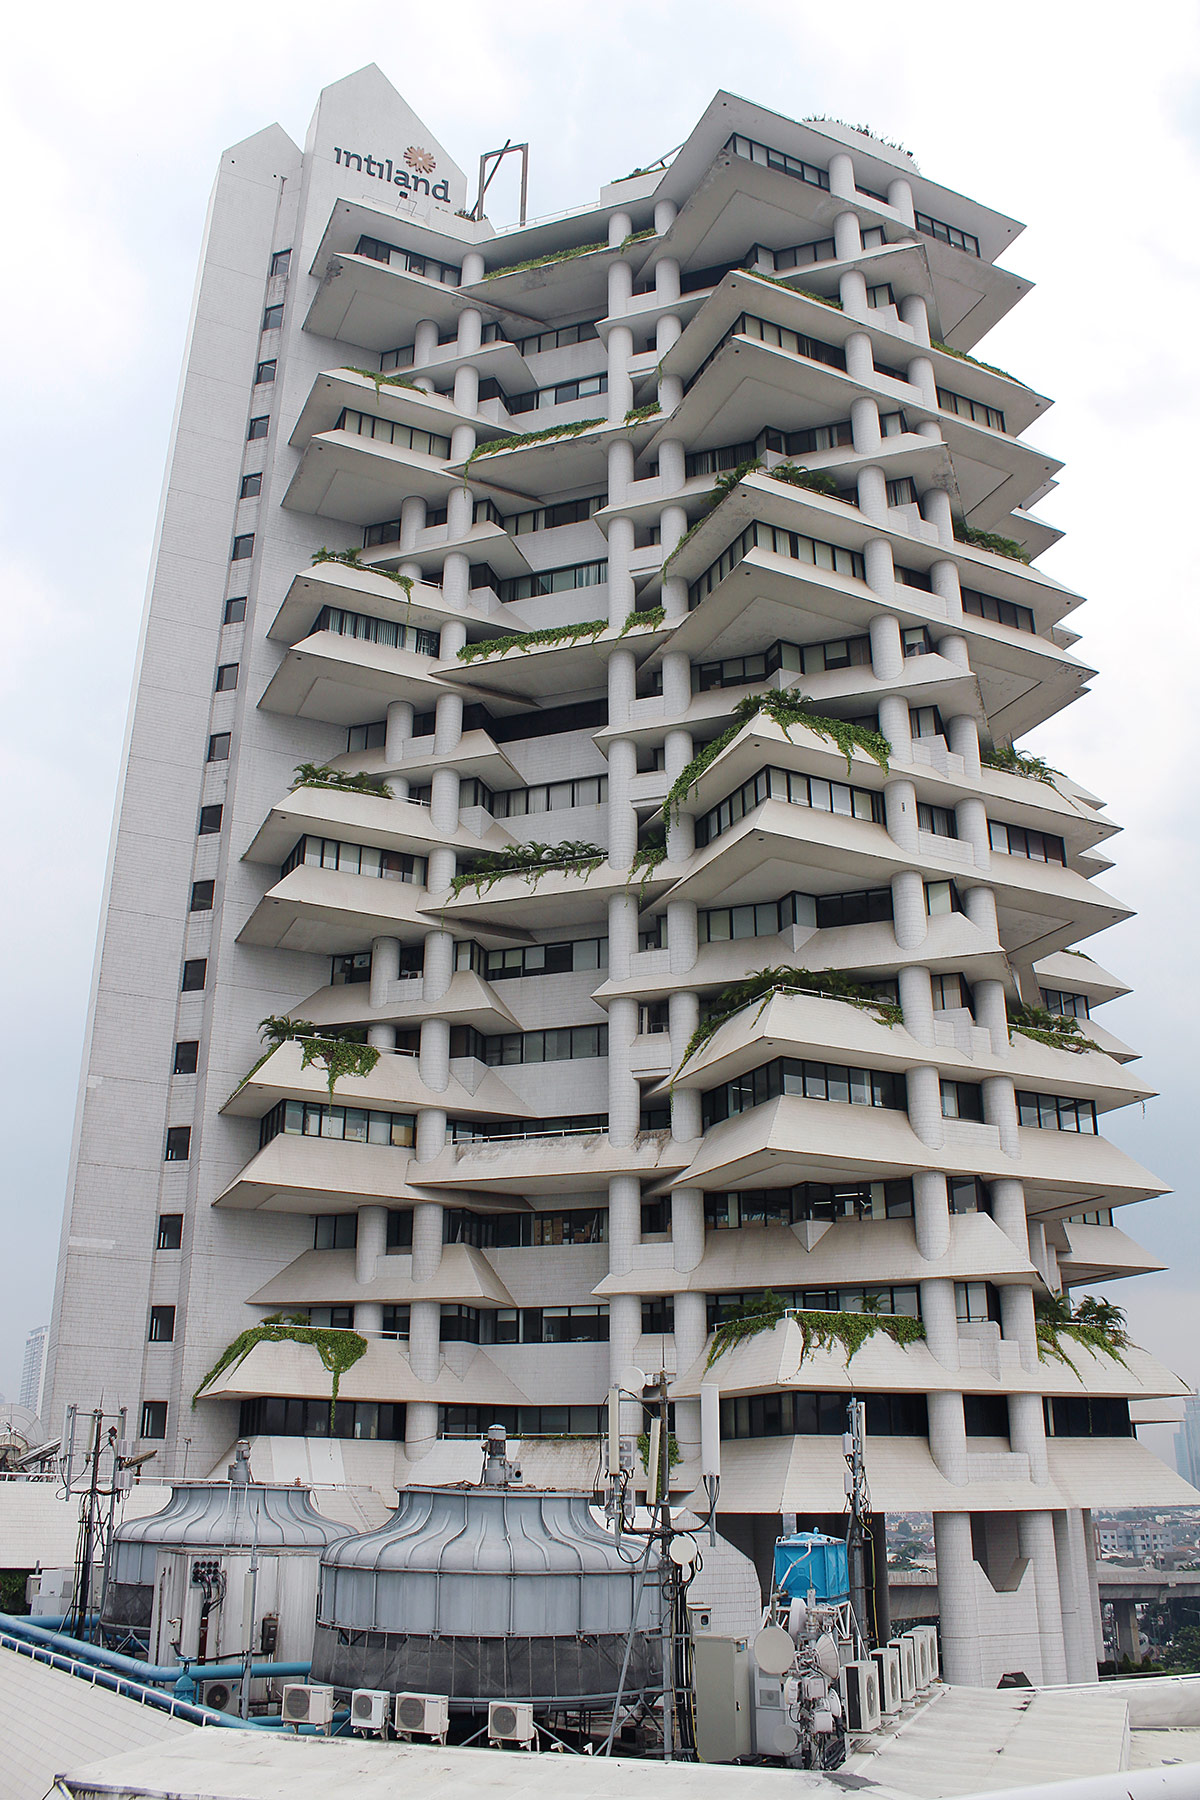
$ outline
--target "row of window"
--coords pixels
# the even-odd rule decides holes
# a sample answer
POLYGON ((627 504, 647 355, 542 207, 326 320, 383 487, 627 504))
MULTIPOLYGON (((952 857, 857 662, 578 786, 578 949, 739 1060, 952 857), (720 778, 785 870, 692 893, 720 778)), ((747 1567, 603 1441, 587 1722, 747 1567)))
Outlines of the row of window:
POLYGON ((416 1120, 413 1114, 291 1100, 280 1102, 260 1120, 259 1149, 281 1134, 298 1135, 410 1149, 415 1144, 416 1120))
POLYGON ((1037 626, 1033 612, 1030 608, 989 595, 967 587, 961 587, 963 613, 979 617, 1030 633, 1037 633, 1037 626))
POLYGON ((280 880, 301 865, 364 875, 424 886, 427 874, 427 858, 408 853, 305 835, 299 839, 280 870, 280 880))
POLYGON ((463 1243, 482 1250, 606 1243, 608 1234, 608 1213, 606 1208, 587 1207, 558 1212, 499 1214, 481 1214, 451 1209, 444 1211, 443 1239, 448 1243, 463 1243))
POLYGON ((519 1064, 602 1057, 608 1055, 608 1028, 606 1024, 589 1024, 486 1036, 472 1027, 460 1026, 451 1031, 450 1056, 471 1056, 489 1066, 510 1066, 519 1064))
POLYGON ((865 562, 860 554, 842 547, 754 520, 689 587, 689 606, 692 610, 727 577, 753 549, 760 548, 773 554, 865 581, 865 562))
POLYGON ((608 794, 608 776, 602 775, 540 784, 515 789, 494 791, 481 781, 470 777, 460 784, 459 806, 479 806, 491 813, 494 818, 520 817, 556 810, 604 804, 608 794))
POLYGON ((312 633, 327 632, 393 647, 409 649, 433 657, 440 655, 440 633, 393 620, 376 618, 335 607, 326 606, 322 609, 312 627, 312 633))
POLYGON ((419 275, 444 285, 457 286, 461 284, 461 267, 446 263, 430 256, 418 254, 381 240, 364 235, 358 239, 354 253, 388 265, 402 272, 419 275))
POLYGON ((794 1187, 722 1193, 706 1192, 704 1199, 706 1227, 717 1230, 779 1225, 787 1226, 808 1221, 834 1221, 845 1218, 911 1218, 913 1214, 912 1180, 899 1180, 842 1184, 803 1183, 794 1187))
MULTIPOLYGON (((511 340, 498 323, 488 322, 482 326, 481 341, 484 345, 496 342, 512 342, 524 357, 599 339, 595 321, 589 320, 554 329, 550 329, 511 340)), ((408 345, 384 353, 381 357, 381 372, 413 367, 415 357, 415 345, 408 345)), ((439 341, 439 347, 458 342, 455 335, 439 341)))
POLYGON ((1066 866, 1065 842, 1060 836, 990 820, 988 824, 990 847, 995 850, 1032 860, 1066 866))
POLYGON ((715 662, 693 665, 693 691, 702 692, 764 680, 780 670, 812 675, 854 667, 869 667, 871 662, 870 637, 863 635, 804 646, 778 640, 763 652, 746 656, 725 658, 715 662))
POLYGON ((456 946, 455 969, 470 969, 491 981, 604 969, 608 967, 608 938, 603 937, 544 944, 533 944, 509 949, 487 950, 471 941, 459 942, 456 946))
POLYGON ((1002 433, 1006 432, 1005 414, 1001 410, 991 407, 950 390, 938 387, 936 391, 939 408, 970 420, 1002 433))
POLYGON ((501 603, 513 603, 604 584, 608 581, 608 563, 606 558, 534 572, 503 580, 496 580, 491 583, 501 603))
POLYGON ((450 438, 396 421, 388 420, 352 409, 343 409, 335 425, 334 429, 376 440, 442 460, 448 459, 450 452, 450 438))
POLYGON ((485 1309, 456 1304, 441 1306, 441 1341, 504 1345, 519 1344, 558 1344, 608 1342, 609 1337, 609 1310, 607 1304, 564 1305, 527 1308, 485 1309))
POLYGON ((905 1077, 889 1072, 793 1058, 778 1058, 747 1072, 703 1095, 702 1114, 704 1129, 783 1095, 900 1110, 906 1107, 905 1077))
POLYGON ((698 915, 698 936, 700 944, 775 935, 794 926, 828 929, 847 925, 892 921, 893 903, 890 887, 843 894, 813 896, 793 892, 776 901, 734 907, 702 910, 698 915))
POLYGON ((884 801, 881 793, 768 765, 703 815, 698 816, 695 823, 697 847, 706 846, 769 798, 879 824, 884 822, 884 801))
POLYGON ((607 393, 608 381, 606 373, 594 373, 589 375, 509 395, 497 380, 489 377, 480 382, 478 398, 480 402, 495 398, 500 400, 511 417, 607 393))

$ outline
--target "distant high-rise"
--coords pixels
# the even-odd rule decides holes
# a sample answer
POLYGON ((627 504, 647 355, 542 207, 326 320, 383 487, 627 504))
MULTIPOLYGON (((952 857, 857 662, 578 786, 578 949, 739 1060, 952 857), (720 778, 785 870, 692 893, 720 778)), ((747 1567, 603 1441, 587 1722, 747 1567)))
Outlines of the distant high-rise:
POLYGON ((1200 1487, 1200 1399, 1194 1395, 1184 1401, 1184 1416, 1179 1429, 1174 1436, 1176 1466, 1179 1474, 1194 1487, 1200 1487))
POLYGON ((49 1334, 49 1325, 35 1327, 27 1336, 18 1399, 18 1405, 28 1408, 40 1417, 41 1413, 49 1334))
MULTIPOLYGON (((673 1378, 678 1490, 699 1507, 701 1389, 720 1395, 722 1529, 764 1563, 783 1513, 839 1524, 847 1396, 865 1398, 873 1505, 934 1514, 944 1666, 956 1681, 1094 1679, 1100 1636, 1089 1507, 1185 1504, 1196 1497, 1134 1438, 1128 1403, 1184 1387, 1138 1348, 1113 1355, 1036 1316, 1035 1302, 1151 1266, 1113 1216, 1161 1186, 1099 1133, 1102 1115, 1146 1096, 1135 1058, 1098 1017, 1123 984, 1075 947, 1128 914, 1100 885, 1113 826, 1086 788, 1011 747, 1082 692, 1071 592, 1035 565, 1060 533, 1031 512, 1060 465, 1021 437, 1049 402, 972 351, 1029 287, 999 263, 1019 224, 923 175, 910 155, 859 129, 789 119, 720 92, 674 158, 605 185, 595 206, 498 232, 470 211, 464 174, 373 67, 324 91, 303 153, 273 126, 223 156, 212 203, 164 496, 106 909, 54 1319, 53 1406, 125 1403, 135 1436, 163 1443, 165 1469, 220 1470, 238 1433, 253 1437, 256 1472, 393 1486, 476 1475, 478 1432, 499 1421, 520 1437, 527 1479, 591 1481, 610 1380, 665 1366, 673 1378), (280 1312, 321 1333, 244 1340, 238 1334, 280 1312)), ((884 1570, 870 1628, 887 1630, 884 1570)))

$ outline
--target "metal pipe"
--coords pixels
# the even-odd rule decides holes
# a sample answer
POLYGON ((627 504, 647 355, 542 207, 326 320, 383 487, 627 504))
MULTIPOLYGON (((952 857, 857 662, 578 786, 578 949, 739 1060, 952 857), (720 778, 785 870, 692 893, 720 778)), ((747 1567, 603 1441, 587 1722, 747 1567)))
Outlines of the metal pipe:
MULTIPOLYGON (((86 1661, 124 1673, 147 1684, 158 1685, 203 1679, 237 1680, 244 1674, 242 1661, 199 1666, 185 1662, 174 1666, 154 1665, 33 1625, 23 1617, 0 1614, 0 1630, 86 1661)), ((310 1674, 311 1662, 269 1662, 253 1665, 251 1672, 253 1678, 299 1677, 310 1674)))

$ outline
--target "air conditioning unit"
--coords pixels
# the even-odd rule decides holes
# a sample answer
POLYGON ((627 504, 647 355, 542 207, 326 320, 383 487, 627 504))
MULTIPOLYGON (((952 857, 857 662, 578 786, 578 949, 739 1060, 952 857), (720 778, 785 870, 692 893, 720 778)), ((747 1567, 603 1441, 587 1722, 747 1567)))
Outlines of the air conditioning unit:
POLYGON ((494 1747, 502 1743, 515 1743, 532 1750, 537 1743, 532 1704, 521 1702, 493 1701, 489 1703, 488 1718, 488 1744, 494 1747))
POLYGON ((915 1629, 903 1634, 903 1638, 912 1643, 914 1666, 914 1678, 917 1695, 925 1693, 930 1685, 930 1672, 928 1643, 919 1630, 915 1629))
POLYGON ((316 1684, 285 1683, 282 1690, 281 1716, 284 1724, 294 1725, 307 1724, 323 1728, 327 1731, 332 1722, 334 1707, 334 1688, 328 1685, 316 1684))
POLYGON ((900 1653, 891 1645, 874 1648, 870 1653, 879 1670, 881 1711, 887 1718, 899 1714, 902 1706, 901 1669, 900 1653))
POLYGON ((407 1739, 416 1736, 432 1739, 445 1745, 449 1726, 449 1701, 447 1696, 406 1692, 396 1695, 393 1713, 393 1727, 396 1734, 407 1739))
POLYGON ((352 1730, 367 1733, 386 1734, 391 1704, 391 1695, 388 1691, 358 1689, 352 1691, 350 1707, 350 1724, 352 1730))
POLYGON ((940 1679, 940 1667, 937 1630, 932 1626, 914 1627, 913 1635, 924 1639, 927 1648, 929 1677, 931 1682, 940 1679))
POLYGON ((852 1732, 873 1732, 880 1729, 882 1722, 880 1702, 880 1680, 878 1667, 873 1660, 846 1663, 842 1671, 842 1684, 845 1701, 847 1729, 852 1732))
POLYGON ((916 1698, 916 1668, 912 1637, 907 1635, 890 1641, 887 1647, 896 1651, 899 1658, 900 1683, 901 1702, 910 1703, 916 1698))
POLYGON ((234 1705, 234 1690, 230 1683, 223 1681, 214 1681, 205 1685, 202 1694, 202 1704, 208 1708, 224 1712, 231 1710, 234 1705))

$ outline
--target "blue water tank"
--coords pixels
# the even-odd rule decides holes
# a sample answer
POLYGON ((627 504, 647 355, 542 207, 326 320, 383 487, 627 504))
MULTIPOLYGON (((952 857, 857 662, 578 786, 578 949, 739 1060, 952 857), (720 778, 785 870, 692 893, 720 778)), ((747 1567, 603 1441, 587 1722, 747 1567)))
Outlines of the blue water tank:
POLYGON ((774 1555, 774 1585, 793 1598, 806 1598, 812 1589, 818 1601, 833 1603, 844 1602, 849 1596, 847 1549, 843 1541, 818 1532, 800 1532, 777 1539, 774 1555))

